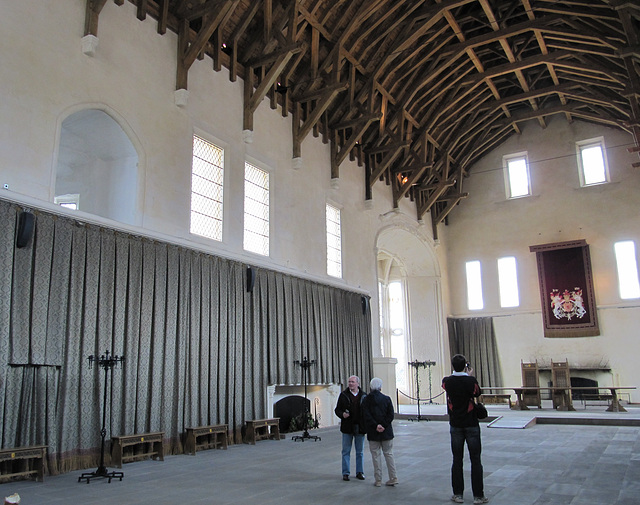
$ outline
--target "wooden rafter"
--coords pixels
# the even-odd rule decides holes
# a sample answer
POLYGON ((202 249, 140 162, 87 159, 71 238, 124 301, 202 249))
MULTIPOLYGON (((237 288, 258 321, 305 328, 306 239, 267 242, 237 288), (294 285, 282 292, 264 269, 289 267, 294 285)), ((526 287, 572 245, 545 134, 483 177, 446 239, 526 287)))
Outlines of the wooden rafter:
POLYGON ((247 63, 245 67, 244 87, 245 91, 244 96, 244 109, 243 126, 245 130, 253 130, 253 114, 270 89, 272 88, 288 62, 302 48, 296 45, 280 50, 273 54, 267 55, 247 63), (261 80, 254 90, 254 68, 263 68, 267 65, 271 65, 268 71, 261 80))
MULTIPOLYGON (((634 140, 633 152, 640 152, 640 6, 630 0, 356 0, 129 0, 138 19, 155 18, 160 35, 172 30, 178 34, 177 88, 186 88, 188 72, 196 58, 212 57, 215 72, 227 66, 231 82, 239 75, 245 78, 244 127, 251 130, 255 110, 267 96, 273 109, 280 106, 283 117, 291 113, 294 156, 299 156, 302 142, 310 132, 331 144, 331 178, 336 178, 347 157, 365 167, 365 198, 372 198, 372 186, 381 180, 391 187, 394 206, 404 197, 415 203, 419 220, 429 212, 435 228, 464 197, 462 179, 479 159, 521 129, 528 120, 545 127, 551 115, 561 116, 567 121, 584 120, 610 126, 632 133, 634 140)), ((86 0, 84 35, 97 35, 99 17, 108 0, 86 0)))
POLYGON ((84 35, 92 35, 97 36, 98 32, 98 24, 99 16, 107 0, 86 0, 85 20, 84 35))
POLYGON ((211 0, 206 4, 207 8, 202 17, 203 25, 193 41, 191 39, 191 33, 188 23, 191 16, 189 15, 183 18, 179 32, 178 49, 178 63, 176 89, 187 89, 188 71, 195 60, 204 49, 210 38, 223 20, 230 15, 232 11, 239 2, 239 0, 211 0))
POLYGON ((308 98, 304 101, 311 104, 311 110, 304 120, 300 116, 300 107, 295 108, 292 125, 293 129, 293 158, 301 157, 301 143, 333 101, 340 92, 348 88, 348 84, 338 83, 325 87, 322 91, 314 93, 313 96, 318 98, 308 98))

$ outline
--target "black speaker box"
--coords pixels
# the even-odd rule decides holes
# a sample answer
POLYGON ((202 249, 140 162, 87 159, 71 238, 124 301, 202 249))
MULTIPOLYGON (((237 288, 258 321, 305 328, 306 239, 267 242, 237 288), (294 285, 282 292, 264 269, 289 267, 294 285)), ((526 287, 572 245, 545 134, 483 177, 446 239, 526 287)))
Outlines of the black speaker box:
POLYGON ((252 292, 255 282, 255 271, 251 266, 247 266, 246 269, 246 291, 248 292, 252 292))
POLYGON ((22 248, 26 247, 29 243, 33 234, 35 221, 35 216, 31 212, 24 211, 19 214, 18 219, 18 226, 16 236, 16 248, 22 248))
POLYGON ((367 297, 363 296, 361 296, 362 314, 365 315, 367 314, 368 304, 369 304, 368 299, 367 297))

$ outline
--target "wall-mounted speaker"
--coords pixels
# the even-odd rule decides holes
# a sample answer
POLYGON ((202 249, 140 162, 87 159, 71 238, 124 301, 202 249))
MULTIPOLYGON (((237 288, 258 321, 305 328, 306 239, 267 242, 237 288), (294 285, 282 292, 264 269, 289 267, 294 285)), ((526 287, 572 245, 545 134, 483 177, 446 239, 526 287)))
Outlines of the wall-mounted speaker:
POLYGON ((252 292, 255 282, 255 271, 251 266, 247 266, 246 269, 246 291, 248 292, 252 292))
POLYGON ((26 247, 29 243, 33 234, 35 221, 35 217, 32 213, 25 211, 21 211, 18 217, 18 223, 16 235, 16 248, 22 248, 26 247))
POLYGON ((369 302, 368 298, 362 295, 361 297, 362 313, 364 315, 368 314, 367 313, 369 302))

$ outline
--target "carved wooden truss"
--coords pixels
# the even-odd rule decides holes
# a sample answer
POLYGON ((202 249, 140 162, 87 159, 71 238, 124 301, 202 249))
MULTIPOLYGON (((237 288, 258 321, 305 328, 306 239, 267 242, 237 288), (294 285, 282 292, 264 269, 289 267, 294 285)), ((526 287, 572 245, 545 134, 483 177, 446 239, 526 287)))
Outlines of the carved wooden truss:
MULTIPOLYGON (((619 0, 130 0, 136 7, 139 20, 149 16, 157 20, 157 31, 163 35, 168 28, 178 34, 178 61, 176 89, 187 89, 189 69, 197 57, 211 56, 214 71, 228 69, 230 81, 244 78, 244 129, 252 130, 254 111, 265 97, 285 115, 292 114, 293 158, 301 155, 301 143, 310 132, 331 144, 331 178, 338 178, 340 166, 347 156, 365 169, 365 197, 370 200, 372 186, 380 180, 391 186, 395 206, 402 197, 414 200, 419 220, 429 211, 434 229, 464 196, 463 179, 476 160, 520 130, 521 122, 535 120, 543 127, 552 115, 604 124, 631 132, 637 146, 630 151, 640 152, 640 2, 619 0)), ((98 17, 108 0, 87 0, 85 34, 97 35, 98 17)))

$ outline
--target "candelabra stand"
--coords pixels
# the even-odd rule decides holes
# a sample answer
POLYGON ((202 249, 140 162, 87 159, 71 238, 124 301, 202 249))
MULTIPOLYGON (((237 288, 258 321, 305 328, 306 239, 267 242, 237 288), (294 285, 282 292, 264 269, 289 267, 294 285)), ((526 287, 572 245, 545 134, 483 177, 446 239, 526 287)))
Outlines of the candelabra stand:
POLYGON ((432 393, 431 370, 431 366, 435 365, 435 361, 419 361, 415 360, 407 363, 415 369, 416 394, 417 400, 417 418, 412 420, 420 421, 423 419, 421 415, 420 406, 420 391, 419 368, 428 368, 429 372, 429 403, 433 403, 432 400, 432 393))
POLYGON ((433 404, 432 397, 433 399, 432 390, 432 382, 431 367, 436 364, 435 361, 426 361, 424 362, 428 370, 429 388, 429 404, 433 404))
POLYGON ((318 436, 313 436, 309 434, 308 429, 309 418, 310 414, 308 405, 307 392, 307 375, 309 367, 315 364, 315 360, 309 360, 305 356, 302 361, 294 360, 294 364, 301 366, 304 385, 304 394, 305 398, 304 407, 304 430, 302 435, 293 436, 291 440, 304 442, 304 440, 309 439, 317 441, 322 439, 318 436))
POLYGON ((85 472, 78 478, 78 482, 86 480, 87 484, 94 478, 107 478, 109 483, 115 478, 122 480, 124 476, 124 472, 114 471, 109 472, 104 463, 105 449, 106 423, 107 392, 108 382, 108 374, 116 365, 120 364, 121 368, 125 357, 116 355, 110 356, 109 351, 105 351, 105 353, 99 357, 92 355, 88 356, 89 368, 92 369, 94 361, 100 367, 104 369, 105 374, 104 379, 103 412, 101 435, 101 449, 100 462, 98 468, 93 472, 85 472))

